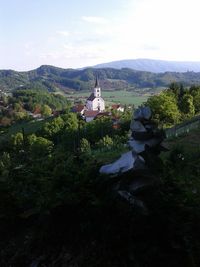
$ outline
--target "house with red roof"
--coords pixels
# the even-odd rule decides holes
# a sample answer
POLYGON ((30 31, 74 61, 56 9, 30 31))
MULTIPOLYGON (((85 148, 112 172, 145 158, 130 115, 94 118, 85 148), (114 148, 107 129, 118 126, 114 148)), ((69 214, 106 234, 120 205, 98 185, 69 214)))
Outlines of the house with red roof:
POLYGON ((111 110, 116 111, 124 112, 124 107, 119 104, 114 104, 111 106, 111 110))
POLYGON ((84 117, 87 123, 88 122, 89 122, 93 120, 99 113, 99 111, 97 110, 86 110, 84 113, 84 117))

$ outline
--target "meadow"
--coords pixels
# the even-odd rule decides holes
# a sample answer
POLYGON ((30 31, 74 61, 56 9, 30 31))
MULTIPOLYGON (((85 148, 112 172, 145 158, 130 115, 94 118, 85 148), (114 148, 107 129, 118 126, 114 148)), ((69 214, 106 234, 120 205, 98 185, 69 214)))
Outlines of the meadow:
MULTIPOLYGON (((151 94, 140 95, 134 92, 122 90, 118 90, 120 91, 104 91, 102 92, 102 96, 106 102, 106 106, 107 105, 114 103, 119 103, 123 105, 133 105, 136 107, 140 105, 146 101, 150 95, 151 94)), ((78 93, 76 92, 64 95, 67 97, 67 98, 73 101, 80 101, 85 102, 85 101, 89 96, 91 92, 87 91, 88 92, 80 92, 78 93)))
POLYGON ((18 132, 22 132, 22 128, 23 130, 24 128, 25 134, 29 134, 34 133, 42 128, 45 122, 52 120, 52 118, 47 118, 47 119, 39 121, 35 120, 29 121, 24 121, 17 123, 14 124, 7 128, 0 128, 0 142, 8 140, 12 134, 16 134, 18 132))

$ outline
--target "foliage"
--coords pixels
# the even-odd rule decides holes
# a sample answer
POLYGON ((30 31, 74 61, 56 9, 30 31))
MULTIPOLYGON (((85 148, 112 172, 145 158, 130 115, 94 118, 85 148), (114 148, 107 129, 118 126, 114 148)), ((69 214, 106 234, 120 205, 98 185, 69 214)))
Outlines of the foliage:
POLYGON ((91 153, 91 147, 89 142, 86 138, 82 138, 80 142, 80 151, 83 153, 91 153))
POLYGON ((50 116, 52 112, 51 108, 47 105, 43 105, 41 108, 41 114, 45 117, 46 117, 50 116))
POLYGON ((172 94, 167 92, 163 92, 159 95, 156 95, 149 98, 147 101, 146 105, 150 107, 152 111, 154 119, 167 125, 172 125, 178 122, 179 122, 180 116, 180 112, 179 112, 175 96, 172 94))
POLYGON ((48 137, 51 138, 60 131, 62 130, 65 124, 63 119, 59 116, 60 117, 55 118, 50 122, 46 122, 43 127, 41 131, 42 131, 43 135, 48 137))
POLYGON ((147 101, 146 105, 150 106, 153 112, 154 119, 163 124, 163 123, 167 126, 175 124, 186 119, 191 118, 195 115, 199 113, 200 109, 199 102, 200 98, 200 87, 196 86, 192 86, 189 88, 184 88, 182 84, 172 83, 169 87, 169 89, 164 91, 159 95, 151 96, 147 101))
MULTIPOLYGON (((77 91, 90 89, 94 82, 97 70, 96 69, 88 68, 81 70, 63 69, 50 66, 42 66, 37 69, 31 71, 25 72, 8 71, 2 70, 0 72, 0 87, 7 91, 18 89, 28 90, 32 89, 35 91, 39 89, 45 92, 55 92, 58 90, 64 91, 67 89, 72 89, 77 91)), ((143 71, 138 71, 126 68, 121 69, 107 68, 99 68, 98 73, 99 79, 102 80, 105 89, 123 89, 136 87, 143 88, 148 87, 152 88, 159 87, 168 87, 171 81, 180 82, 187 86, 200 82, 200 77, 198 73, 191 72, 181 73, 172 72, 158 73, 154 73, 143 71)))
MULTIPOLYGON (((199 226, 200 214, 199 206, 200 176, 200 152, 197 145, 188 152, 186 144, 190 141, 181 142, 181 146, 174 147, 160 163, 151 158, 153 167, 159 164, 155 184, 137 192, 137 197, 143 199, 147 206, 148 213, 144 214, 138 209, 132 207, 121 199, 113 190, 113 183, 117 187, 122 177, 108 177, 99 173, 99 167, 113 159, 110 157, 116 152, 115 157, 119 157, 124 148, 127 138, 132 112, 127 109, 120 119, 120 129, 112 129, 113 121, 109 118, 103 117, 86 124, 81 118, 67 110, 63 115, 44 121, 42 129, 28 135, 25 131, 16 133, 6 142, 1 142, 0 167, 0 247, 1 251, 0 266, 32 266, 36 264, 43 266, 85 266, 89 267, 133 266, 161 266, 165 267, 174 266, 199 266, 200 260, 200 230, 199 226)), ((179 101, 191 100, 187 93, 176 95, 171 91, 167 91, 149 99, 156 118, 169 124, 180 118, 179 101)), ((134 180, 135 175, 141 176, 139 169, 136 173, 128 172, 123 177, 125 181, 129 179, 134 180)), ((147 179, 152 179, 152 165, 145 173, 147 179)), ((189 91, 193 98, 198 89, 189 91)), ((40 69, 45 75, 48 70, 40 69)), ((184 108, 190 107, 185 104, 184 108)))
POLYGON ((107 135, 105 136, 101 139, 98 141, 97 145, 100 149, 104 149, 104 148, 108 149, 112 149, 112 148, 114 144, 112 138, 107 135))
POLYGON ((37 137, 33 135, 32 135, 30 139, 29 138, 30 146, 30 152, 32 157, 36 159, 50 155, 53 149, 53 142, 43 137, 37 137))
POLYGON ((190 117, 194 116, 195 112, 195 108, 193 102, 193 96, 188 94, 185 94, 180 101, 180 111, 188 117, 190 118, 190 117))
MULTIPOLYGON (((69 105, 69 101, 64 97, 60 95, 55 95, 55 94, 40 90, 30 90, 32 89, 24 90, 20 89, 13 92, 13 98, 10 99, 10 102, 14 103, 14 105, 19 105, 19 102, 23 104, 25 108, 31 111, 34 111, 40 107, 48 106, 48 108, 59 110, 67 108, 69 105)), ((48 113, 50 113, 50 110, 48 110, 48 113)))
POLYGON ((13 134, 11 138, 11 142, 13 146, 14 147, 18 147, 16 148, 22 147, 24 141, 23 134, 20 132, 16 133, 14 136, 13 134))
POLYGON ((195 113, 199 113, 200 111, 200 87, 198 86, 194 86, 190 87, 189 91, 190 93, 193 97, 193 102, 195 109, 195 113))

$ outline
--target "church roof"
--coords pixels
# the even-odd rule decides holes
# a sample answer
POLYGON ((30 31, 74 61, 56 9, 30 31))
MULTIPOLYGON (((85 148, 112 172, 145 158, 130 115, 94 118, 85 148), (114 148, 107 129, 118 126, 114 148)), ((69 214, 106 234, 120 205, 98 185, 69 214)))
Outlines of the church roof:
POLYGON ((98 78, 96 75, 95 88, 98 88, 99 87, 99 83, 98 78))
POLYGON ((92 101, 96 98, 94 95, 94 93, 92 93, 88 98, 87 100, 92 101))

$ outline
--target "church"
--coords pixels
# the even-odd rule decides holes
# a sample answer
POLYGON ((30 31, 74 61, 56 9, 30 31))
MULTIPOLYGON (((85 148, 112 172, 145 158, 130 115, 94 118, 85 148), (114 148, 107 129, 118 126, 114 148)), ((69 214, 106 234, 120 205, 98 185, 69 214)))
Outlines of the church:
POLYGON ((96 80, 94 88, 92 93, 88 98, 86 101, 86 109, 92 111, 97 111, 101 112, 105 110, 105 102, 101 96, 101 89, 99 85, 98 78, 96 78, 96 80))

